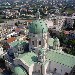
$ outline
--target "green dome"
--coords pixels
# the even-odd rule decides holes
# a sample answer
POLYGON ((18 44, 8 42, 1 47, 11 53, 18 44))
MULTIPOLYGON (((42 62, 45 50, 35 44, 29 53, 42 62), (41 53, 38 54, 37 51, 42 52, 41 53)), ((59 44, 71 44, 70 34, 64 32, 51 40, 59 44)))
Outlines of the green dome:
POLYGON ((14 75, 28 75, 26 71, 23 67, 19 66, 15 67, 14 71, 14 75))
POLYGON ((60 45, 60 42, 58 38, 56 37, 54 40, 53 44, 56 45, 60 45))
POLYGON ((47 25, 44 20, 40 19, 42 20, 36 20, 32 22, 29 26, 29 32, 31 33, 38 34, 43 33, 47 33, 48 31, 47 25))

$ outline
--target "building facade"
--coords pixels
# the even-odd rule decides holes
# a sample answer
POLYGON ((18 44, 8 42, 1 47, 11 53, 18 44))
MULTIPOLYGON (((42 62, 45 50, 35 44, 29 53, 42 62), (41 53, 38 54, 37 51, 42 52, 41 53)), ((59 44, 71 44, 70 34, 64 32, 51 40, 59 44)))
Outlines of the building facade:
MULTIPOLYGON (((38 19, 40 20, 36 20, 32 22, 32 23, 29 27, 29 37, 30 35, 29 48, 30 52, 26 53, 24 53, 20 55, 16 58, 14 60, 14 64, 18 66, 18 67, 14 67, 17 68, 19 67, 21 70, 20 70, 21 72, 22 68, 20 67, 21 65, 24 69, 23 70, 26 72, 26 75, 28 74, 31 75, 69 75, 71 72, 75 64, 75 57, 71 55, 67 54, 63 52, 60 46, 60 42, 58 38, 56 37, 53 41, 50 39, 49 41, 48 37, 49 39, 48 35, 48 31, 45 25, 45 24, 44 20, 38 19), (49 45, 48 40, 51 44, 51 41, 53 44, 52 48, 49 48, 50 43, 49 45)), ((19 75, 19 73, 16 74, 16 70, 14 73, 17 75, 17 74, 19 75)))

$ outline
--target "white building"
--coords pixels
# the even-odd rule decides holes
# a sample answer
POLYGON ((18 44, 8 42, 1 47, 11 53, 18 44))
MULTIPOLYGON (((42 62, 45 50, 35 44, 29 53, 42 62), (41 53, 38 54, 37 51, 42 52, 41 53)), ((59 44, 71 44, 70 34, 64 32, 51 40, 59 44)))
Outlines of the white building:
POLYGON ((60 46, 60 43, 58 38, 56 38, 52 40, 52 38, 49 38, 48 31, 48 29, 46 25, 45 21, 40 19, 41 20, 37 20, 33 21, 29 27, 29 37, 30 39, 29 44, 29 48, 30 52, 25 53, 17 55, 19 56, 14 59, 14 63, 16 66, 14 69, 14 74, 12 75, 29 75, 27 74, 32 75, 73 75, 75 63, 75 57, 71 55, 67 54, 63 52, 60 46), (51 47, 53 48, 49 48, 49 45, 53 46, 51 47))
MULTIPOLYGON (((53 26, 51 27, 47 27, 50 28, 54 28, 55 26, 56 30, 60 30, 61 30, 61 29, 64 24, 65 20, 65 16, 57 16, 53 14, 49 14, 47 18, 49 22, 50 26, 53 26)), ((46 23, 48 23, 47 21, 46 23)))
POLYGON ((52 20, 45 20, 46 23, 48 28, 53 28, 54 26, 54 24, 52 20))
POLYGON ((13 32, 9 34, 5 37, 10 38, 12 36, 17 35, 17 33, 15 32, 13 32))

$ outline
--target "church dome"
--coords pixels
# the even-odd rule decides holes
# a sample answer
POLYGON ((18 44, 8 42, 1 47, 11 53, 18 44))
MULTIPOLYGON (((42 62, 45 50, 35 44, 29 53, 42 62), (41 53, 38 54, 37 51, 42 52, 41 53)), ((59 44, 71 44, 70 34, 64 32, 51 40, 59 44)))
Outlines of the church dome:
POLYGON ((15 67, 14 71, 14 75, 28 75, 26 71, 23 67, 19 66, 15 67))
POLYGON ((38 34, 43 33, 47 33, 48 31, 48 29, 47 25, 43 19, 39 20, 36 20, 32 22, 29 26, 29 32, 31 33, 38 34))

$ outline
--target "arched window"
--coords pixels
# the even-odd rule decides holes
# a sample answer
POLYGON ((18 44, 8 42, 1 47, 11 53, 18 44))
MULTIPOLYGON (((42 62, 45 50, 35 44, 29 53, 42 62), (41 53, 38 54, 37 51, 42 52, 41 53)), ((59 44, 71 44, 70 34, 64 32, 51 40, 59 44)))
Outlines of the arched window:
POLYGON ((66 71, 64 75, 68 75, 68 73, 66 71))
POLYGON ((32 41, 32 45, 34 45, 34 41, 32 41))
POLYGON ((41 45, 41 41, 39 41, 39 45, 41 45))
POLYGON ((58 69, 54 68, 54 72, 58 71, 56 70, 58 69))

